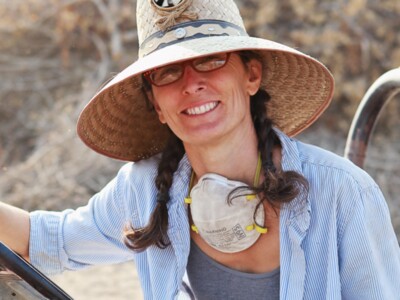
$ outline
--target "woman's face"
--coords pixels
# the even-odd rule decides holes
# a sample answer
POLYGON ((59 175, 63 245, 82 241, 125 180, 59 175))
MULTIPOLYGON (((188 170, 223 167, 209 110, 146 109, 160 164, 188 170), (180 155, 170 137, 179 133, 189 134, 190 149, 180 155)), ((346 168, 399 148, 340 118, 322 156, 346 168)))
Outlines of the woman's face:
POLYGON ((251 96, 258 91, 261 79, 261 64, 256 60, 252 60, 245 66, 237 53, 232 53, 226 65, 220 69, 209 72, 196 72, 189 64, 185 65, 183 76, 177 81, 168 85, 159 87, 153 85, 149 96, 155 107, 161 122, 168 125, 173 132, 186 144, 199 145, 221 141, 222 137, 229 138, 229 134, 239 134, 253 126, 251 118, 249 101, 251 96))

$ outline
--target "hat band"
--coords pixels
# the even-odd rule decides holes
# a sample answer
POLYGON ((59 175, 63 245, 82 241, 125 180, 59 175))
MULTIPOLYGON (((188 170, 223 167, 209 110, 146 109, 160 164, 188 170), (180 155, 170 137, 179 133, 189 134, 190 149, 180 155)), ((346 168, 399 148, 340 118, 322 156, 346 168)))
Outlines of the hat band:
POLYGON ((248 36, 248 35, 244 28, 232 23, 216 20, 197 20, 178 24, 165 31, 159 31, 146 38, 140 46, 139 49, 139 57, 143 57, 155 51, 170 45, 193 39, 215 36, 248 36))

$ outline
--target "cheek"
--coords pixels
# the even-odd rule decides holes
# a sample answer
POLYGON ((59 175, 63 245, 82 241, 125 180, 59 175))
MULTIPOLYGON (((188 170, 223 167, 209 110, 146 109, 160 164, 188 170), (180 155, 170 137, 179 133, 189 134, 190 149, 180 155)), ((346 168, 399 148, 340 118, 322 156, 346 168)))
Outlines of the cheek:
MULTIPOLYGON (((233 94, 233 96, 238 97, 245 98, 249 98, 250 94, 249 93, 248 83, 248 79, 246 76, 246 74, 240 74, 240 76, 238 76, 233 80, 232 81, 231 86, 232 84, 231 88, 230 88, 233 94)), ((235 73, 238 74, 240 73, 235 73)))
POLYGON ((163 98, 153 89, 153 91, 150 98, 149 99, 151 98, 151 102, 153 105, 158 115, 160 122, 164 124, 166 123, 165 119, 163 103, 159 100, 163 98))
POLYGON ((178 98, 176 94, 176 89, 172 89, 165 87, 161 88, 153 88, 153 101, 155 109, 158 115, 159 119, 161 123, 166 124, 170 123, 176 113, 177 109, 177 100, 178 98))
POLYGON ((165 87, 159 88, 155 87, 153 88, 153 92, 154 102, 164 109, 174 104, 174 99, 176 99, 175 93, 177 92, 176 89, 167 86, 165 87))
POLYGON ((238 91, 242 91, 242 90, 246 91, 249 80, 249 75, 244 68, 244 66, 240 63, 241 64, 237 63, 226 69, 225 78, 229 80, 222 80, 221 84, 223 84, 223 86, 227 86, 229 81, 230 86, 236 90, 238 91))
POLYGON ((244 84, 238 84, 238 87, 234 89, 232 96, 238 101, 235 101, 236 105, 240 106, 243 109, 249 107, 250 100, 250 96, 249 94, 243 85, 244 84))

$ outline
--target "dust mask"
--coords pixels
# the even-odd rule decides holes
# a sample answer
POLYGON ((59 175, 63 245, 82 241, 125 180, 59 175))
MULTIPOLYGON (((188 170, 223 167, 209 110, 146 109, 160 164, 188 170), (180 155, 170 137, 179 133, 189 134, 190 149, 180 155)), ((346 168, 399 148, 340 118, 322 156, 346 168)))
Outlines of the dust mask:
MULTIPOLYGON (((249 186, 241 182, 230 180, 222 176, 215 174, 209 173, 204 175, 199 179, 197 184, 191 189, 190 196, 185 199, 186 203, 190 204, 190 210, 193 222, 192 229, 196 232, 212 247, 222 252, 229 253, 236 253, 247 249, 255 243, 262 234, 267 232, 267 228, 262 227, 265 219, 264 212, 264 208, 262 204, 257 207, 259 201, 258 196, 251 194, 245 194, 247 189, 240 189, 231 194, 236 188, 249 186), (229 195, 233 201, 228 202, 229 195)), ((254 185, 258 184, 261 167, 261 160, 259 157, 254 185)))

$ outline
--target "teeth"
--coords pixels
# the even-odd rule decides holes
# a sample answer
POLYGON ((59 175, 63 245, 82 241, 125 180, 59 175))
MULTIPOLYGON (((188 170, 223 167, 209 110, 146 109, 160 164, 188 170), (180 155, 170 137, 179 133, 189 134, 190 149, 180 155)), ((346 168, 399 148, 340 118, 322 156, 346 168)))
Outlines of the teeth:
POLYGON ((187 110, 186 112, 190 115, 196 115, 203 114, 209 111, 210 111, 216 107, 218 103, 216 102, 211 102, 213 103, 208 103, 200 106, 188 109, 187 110))

